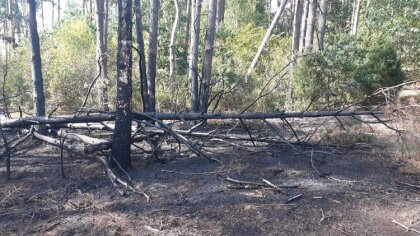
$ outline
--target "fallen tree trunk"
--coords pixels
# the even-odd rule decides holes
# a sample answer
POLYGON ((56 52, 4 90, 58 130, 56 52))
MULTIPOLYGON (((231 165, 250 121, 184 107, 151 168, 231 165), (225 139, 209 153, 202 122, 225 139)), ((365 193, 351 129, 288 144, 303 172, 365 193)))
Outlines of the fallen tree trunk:
MULTIPOLYGON (((197 120, 226 120, 230 119, 253 120, 275 119, 298 118, 308 118, 331 117, 377 115, 382 115, 384 112, 374 111, 349 112, 339 111, 337 112, 291 112, 269 113, 247 113, 243 114, 231 113, 154 113, 133 113, 133 119, 140 120, 182 120, 186 121, 197 120)), ((104 114, 86 115, 73 116, 73 115, 49 117, 27 117, 16 119, 8 119, 0 121, 0 125, 4 128, 21 128, 33 125, 44 125, 42 124, 58 125, 74 123, 89 123, 109 121, 114 121, 115 117, 113 113, 108 113, 104 114)))

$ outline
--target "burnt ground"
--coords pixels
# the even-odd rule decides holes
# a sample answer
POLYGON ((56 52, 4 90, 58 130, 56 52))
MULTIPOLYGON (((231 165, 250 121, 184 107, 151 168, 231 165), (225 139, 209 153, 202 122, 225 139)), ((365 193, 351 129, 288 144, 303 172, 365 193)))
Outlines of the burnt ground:
MULTIPOLYGON (((381 147, 363 144, 317 148, 323 152, 314 152, 314 164, 320 172, 330 174, 326 177, 319 177, 311 166, 310 160, 283 143, 265 147, 227 147, 226 143, 215 142, 208 144, 214 148, 212 156, 222 161, 224 166, 187 153, 165 163, 146 161, 143 154, 135 154, 133 158, 134 170, 130 171, 135 186, 144 191, 151 197, 149 202, 139 193, 120 194, 110 183, 101 164, 86 158, 66 156, 65 169, 67 179, 62 179, 59 166, 59 151, 55 148, 31 140, 26 146, 12 156, 12 181, 6 182, 2 176, 0 183, 0 235, 418 235, 392 223, 392 219, 420 231, 420 190, 400 183, 420 184, 419 168, 381 147), (235 179, 258 182, 263 178, 276 185, 299 185, 299 188, 285 188, 280 191, 267 188, 249 189, 233 188, 239 186, 225 181, 228 176, 235 179), (301 198, 286 204, 287 199, 300 194, 301 198)), ((4 173, 4 163, 0 163, 0 173, 4 173)))

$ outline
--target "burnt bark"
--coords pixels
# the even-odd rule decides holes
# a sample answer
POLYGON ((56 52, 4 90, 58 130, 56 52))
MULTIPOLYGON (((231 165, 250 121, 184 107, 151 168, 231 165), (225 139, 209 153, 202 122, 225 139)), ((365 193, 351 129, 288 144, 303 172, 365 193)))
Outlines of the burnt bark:
POLYGON ((202 0, 193 0, 193 8, 191 34, 191 42, 189 60, 189 72, 188 77, 191 82, 192 103, 191 107, 193 112, 199 112, 199 97, 198 74, 198 53, 199 43, 200 21, 202 2, 202 0))
POLYGON ((299 51, 299 45, 301 30, 302 15, 303 11, 304 0, 296 0, 295 3, 294 13, 293 28, 293 33, 292 50, 293 54, 294 54, 299 51))
POLYGON ((320 5, 320 16, 319 20, 318 39, 318 48, 320 51, 324 50, 324 39, 326 30, 326 26, 328 11, 328 0, 321 0, 320 5))
POLYGON ((150 28, 149 32, 150 36, 149 43, 149 48, 148 71, 148 83, 149 105, 149 109, 148 111, 152 112, 156 111, 156 94, 155 96, 156 90, 155 88, 156 72, 157 48, 158 44, 157 40, 158 34, 158 21, 159 7, 160 3, 159 0, 151 0, 150 24, 150 28))
MULTIPOLYGON (((44 86, 42 72, 42 65, 40 47, 40 42, 37 28, 36 11, 36 0, 28 0, 29 8, 29 25, 31 38, 32 54, 32 70, 33 92, 33 100, 35 107, 35 112, 36 116, 45 116, 45 103, 44 86)), ((39 129, 40 134, 46 132, 45 126, 41 125, 40 124, 39 129)))
POLYGON ((216 22, 216 28, 219 29, 224 20, 225 8, 225 0, 217 0, 217 5, 216 22))
POLYGON ((204 50, 203 61, 202 77, 202 81, 200 89, 200 112, 207 112, 209 97, 210 99, 210 84, 212 68, 213 50, 215 38, 216 22, 217 0, 209 0, 209 10, 207 23, 206 30, 204 50))
POLYGON ((140 83, 140 92, 142 99, 142 105, 143 111, 149 111, 149 106, 150 102, 149 101, 148 84, 147 77, 146 62, 144 46, 143 27, 143 14, 141 8, 141 1, 139 0, 134 0, 135 8, 135 12, 136 20, 135 18, 136 30, 136 35, 137 45, 139 56, 140 83))
POLYGON ((112 154, 115 160, 125 169, 132 167, 131 162, 131 121, 132 117, 131 110, 132 84, 132 0, 118 0, 118 43, 117 66, 118 73, 117 88, 117 95, 115 119, 115 129, 113 139, 113 145, 112 154))
POLYGON ((108 103, 107 80, 108 80, 107 75, 107 50, 105 40, 106 42, 105 23, 106 14, 105 11, 105 0, 96 0, 97 18, 96 25, 97 23, 96 40, 96 48, 97 46, 96 58, 98 62, 97 67, 97 73, 100 74, 99 82, 97 88, 98 95, 97 97, 97 101, 99 109, 107 111, 109 110, 108 103))

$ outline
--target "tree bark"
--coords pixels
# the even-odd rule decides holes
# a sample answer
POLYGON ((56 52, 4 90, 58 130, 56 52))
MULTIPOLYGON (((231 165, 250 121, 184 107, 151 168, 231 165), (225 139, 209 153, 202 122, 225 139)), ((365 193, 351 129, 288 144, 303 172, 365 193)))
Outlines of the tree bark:
POLYGON ((328 11, 328 0, 321 0, 320 5, 320 16, 319 21, 318 40, 318 48, 320 51, 324 50, 324 38, 326 30, 326 26, 328 11))
POLYGON ((97 72, 100 76, 97 86, 98 98, 97 96, 98 101, 97 101, 99 109, 107 111, 109 110, 108 104, 107 83, 107 54, 105 32, 105 4, 104 0, 96 0, 97 18, 96 25, 97 23, 96 40, 97 51, 96 54, 96 58, 98 62, 97 68, 97 72))
POLYGON ((283 12, 288 1, 289 0, 282 0, 280 7, 278 8, 274 17, 262 41, 255 56, 254 57, 252 62, 250 66, 247 71, 246 78, 248 78, 251 74, 253 69, 257 63, 259 58, 261 55, 266 45, 277 22, 280 17, 281 13, 283 12))
POLYGON ((131 121, 132 117, 131 112, 132 82, 132 0, 118 0, 118 44, 117 67, 118 72, 117 89, 116 109, 115 118, 115 129, 113 139, 113 145, 112 154, 114 158, 124 169, 131 168, 131 157, 130 159, 131 151, 130 149, 131 145, 131 121))
POLYGON ((293 26, 293 34, 292 49, 292 53, 294 54, 299 51, 299 46, 301 26, 303 24, 301 24, 303 9, 304 0, 296 0, 295 3, 294 15, 293 26))
POLYGON ((51 18, 51 23, 52 23, 51 25, 53 28, 54 24, 54 17, 55 13, 54 15, 55 12, 54 7, 55 5, 54 0, 51 0, 51 15, 52 13, 51 18))
POLYGON ((361 0, 355 0, 354 5, 353 13, 352 17, 351 34, 351 35, 355 36, 357 35, 359 20, 359 16, 360 10, 361 0))
POLYGON ((178 30, 179 22, 179 10, 178 1, 174 0, 175 10, 175 18, 171 34, 169 52, 169 56, 170 68, 169 72, 170 82, 170 95, 172 96, 174 95, 176 80, 176 35, 178 30))
POLYGON ((155 97, 156 90, 155 88, 156 72, 157 48, 158 44, 157 40, 158 34, 158 19, 159 7, 160 3, 159 0, 151 0, 150 24, 150 28, 149 35, 150 33, 149 44, 149 48, 148 71, 148 83, 149 105, 149 111, 152 112, 156 111, 156 95, 155 97))
POLYGON ((41 0, 40 1, 41 5, 40 9, 41 7, 41 17, 42 25, 43 29, 45 29, 45 25, 44 12, 44 7, 43 2, 45 1, 41 0))
POLYGON ((306 25, 307 20, 309 4, 309 0, 303 0, 305 1, 304 3, 302 17, 301 22, 300 33, 299 48, 299 52, 303 53, 305 48, 305 39, 306 29, 307 23, 306 25))
POLYGON ((225 8, 225 0, 217 0, 217 7, 216 24, 216 28, 219 29, 224 20, 225 8))
POLYGON ((185 29, 183 45, 186 50, 187 48, 188 50, 189 46, 190 28, 192 15, 192 1, 195 1, 193 0, 187 0, 187 14, 186 25, 185 29))
POLYGON ((309 7, 308 11, 307 24, 305 38, 305 48, 314 46, 313 45, 314 25, 315 24, 317 5, 317 0, 309 0, 309 7))
POLYGON ((148 85, 147 76, 146 63, 144 46, 143 27, 142 21, 143 17, 143 14, 141 8, 141 1, 139 0, 135 0, 136 30, 136 35, 139 58, 140 82, 140 92, 142 99, 142 105, 143 111, 149 111, 149 106, 150 102, 149 100, 148 85))
POLYGON ((59 22, 60 21, 61 13, 61 7, 60 0, 57 0, 57 21, 59 22))
POLYGON ((212 68, 213 51, 215 38, 216 24, 217 4, 217 0, 209 0, 209 10, 206 29, 205 42, 203 59, 202 80, 200 90, 200 112, 207 112, 209 98, 210 96, 210 84, 212 68))
POLYGON ((202 2, 202 0, 193 0, 193 8, 192 21, 193 19, 191 30, 191 42, 189 60, 189 74, 188 76, 192 86, 192 112, 199 112, 199 98, 198 75, 198 53, 199 43, 200 21, 202 2))
MULTIPOLYGON (((42 66, 40 48, 40 44, 38 32, 37 28, 36 13, 36 0, 28 0, 29 8, 29 25, 31 38, 32 52, 32 69, 33 91, 33 99, 35 106, 35 112, 36 116, 45 116, 45 105, 44 86, 42 74, 42 66)), ((45 126, 41 125, 40 124, 39 129, 40 134, 46 132, 45 126)))

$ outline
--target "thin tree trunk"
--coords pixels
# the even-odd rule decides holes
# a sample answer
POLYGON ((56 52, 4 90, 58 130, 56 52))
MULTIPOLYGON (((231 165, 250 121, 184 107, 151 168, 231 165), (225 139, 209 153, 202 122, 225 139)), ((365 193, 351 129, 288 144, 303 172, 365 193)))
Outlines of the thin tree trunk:
POLYGON ((317 6, 317 0, 310 0, 309 3, 308 16, 307 20, 307 24, 305 38, 305 48, 314 46, 313 45, 314 26, 315 23, 317 6))
POLYGON ((175 18, 171 34, 170 43, 169 54, 170 69, 169 73, 170 79, 170 94, 173 95, 175 90, 176 76, 176 35, 178 30, 179 22, 179 8, 177 0, 174 0, 175 10, 175 18))
MULTIPOLYGON (((35 112, 36 116, 45 116, 45 104, 44 87, 42 73, 42 66, 40 48, 40 44, 38 32, 37 28, 36 13, 36 0, 28 0, 29 8, 29 25, 31 37, 32 53, 32 69, 33 91, 33 99, 35 106, 35 112)), ((44 125, 39 125, 39 133, 45 133, 46 130, 44 125)))
POLYGON ((299 45, 301 29, 300 29, 302 24, 301 24, 303 9, 304 0, 296 0, 295 5, 294 13, 293 28, 293 33, 292 50, 293 54, 294 54, 299 51, 299 45))
POLYGON ((351 31, 351 35, 355 36, 357 35, 359 20, 359 16, 360 10, 361 0, 355 0, 354 8, 353 13, 352 20, 351 31))
POLYGON ((89 19, 91 23, 93 20, 93 5, 92 0, 89 0, 89 19))
POLYGON ((139 59, 140 81, 140 92, 142 99, 143 111, 149 111, 149 107, 150 101, 149 102, 148 83, 147 78, 146 63, 144 45, 143 28, 142 19, 143 17, 141 7, 141 1, 139 0, 135 0, 135 4, 136 24, 136 31, 137 45, 139 53, 139 59))
POLYGON ((42 28, 45 29, 45 25, 44 12, 44 6, 43 2, 45 1, 41 0, 40 0, 41 6, 41 14, 42 28))
POLYGON ((326 30, 326 26, 328 11, 328 0, 321 0, 320 5, 320 10, 321 12, 319 20, 318 40, 318 48, 320 51, 324 50, 324 38, 326 30))
POLYGON ((52 24, 51 25, 53 28, 54 24, 54 17, 55 13, 54 15, 55 12, 54 7, 55 9, 54 5, 55 6, 54 0, 51 0, 51 13, 52 13, 51 18, 51 22, 52 24))
POLYGON ((198 51, 199 43, 200 21, 202 2, 202 0, 193 0, 193 12, 191 32, 191 42, 189 64, 189 73, 188 77, 191 82, 192 86, 192 112, 199 112, 199 99, 198 76, 198 51))
POLYGON ((132 168, 130 154, 131 156, 131 108, 132 86, 132 0, 118 0, 118 44, 117 67, 118 74, 117 87, 116 112, 115 115, 115 129, 113 139, 113 145, 112 154, 115 160, 125 169, 132 168))
POLYGON ((61 14, 61 9, 60 0, 57 0, 57 20, 59 23, 61 14))
POLYGON ((187 14, 186 25, 185 29, 183 45, 185 49, 187 49, 189 48, 189 44, 190 30, 191 19, 192 9, 191 11, 192 5, 192 1, 195 1, 193 0, 187 0, 187 14))
POLYGON ((210 96, 210 84, 212 68, 212 64, 213 52, 215 37, 216 26, 217 4, 217 0, 209 0, 209 10, 206 29, 205 42, 203 59, 202 80, 200 91, 200 112, 207 112, 209 98, 210 96))
POLYGON ((99 63, 97 65, 97 73, 100 74, 100 79, 97 84, 97 90, 98 94, 97 101, 99 109, 107 111, 109 110, 107 102, 108 98, 107 97, 107 90, 106 86, 107 76, 107 65, 106 61, 107 55, 105 41, 105 28, 104 24, 105 18, 105 4, 103 0, 96 0, 96 4, 97 12, 96 16, 97 20, 96 22, 97 26, 96 37, 96 45, 97 47, 96 58, 99 63))
POLYGON ((150 28, 149 35, 150 33, 149 46, 148 72, 148 83, 149 105, 149 111, 153 112, 156 111, 156 98, 155 94, 156 90, 155 87, 156 71, 157 49, 158 44, 157 40, 158 34, 158 19, 159 7, 160 3, 159 0, 151 0, 150 24, 150 28))
POLYGON ((265 46, 269 40, 270 37, 272 32, 273 31, 276 24, 281 15, 282 11, 283 12, 288 1, 289 0, 282 0, 280 7, 278 8, 274 17, 265 35, 251 64, 247 71, 246 78, 248 78, 251 74, 253 69, 257 63, 259 58, 261 55, 263 51, 265 46))
POLYGON ((303 8, 303 12, 301 22, 300 33, 299 48, 299 52, 302 52, 303 54, 305 47, 305 39, 306 29, 307 23, 306 25, 307 20, 309 4, 309 0, 305 0, 303 8))
POLYGON ((216 24, 216 28, 219 29, 224 20, 225 8, 225 0, 217 0, 217 7, 216 24))

